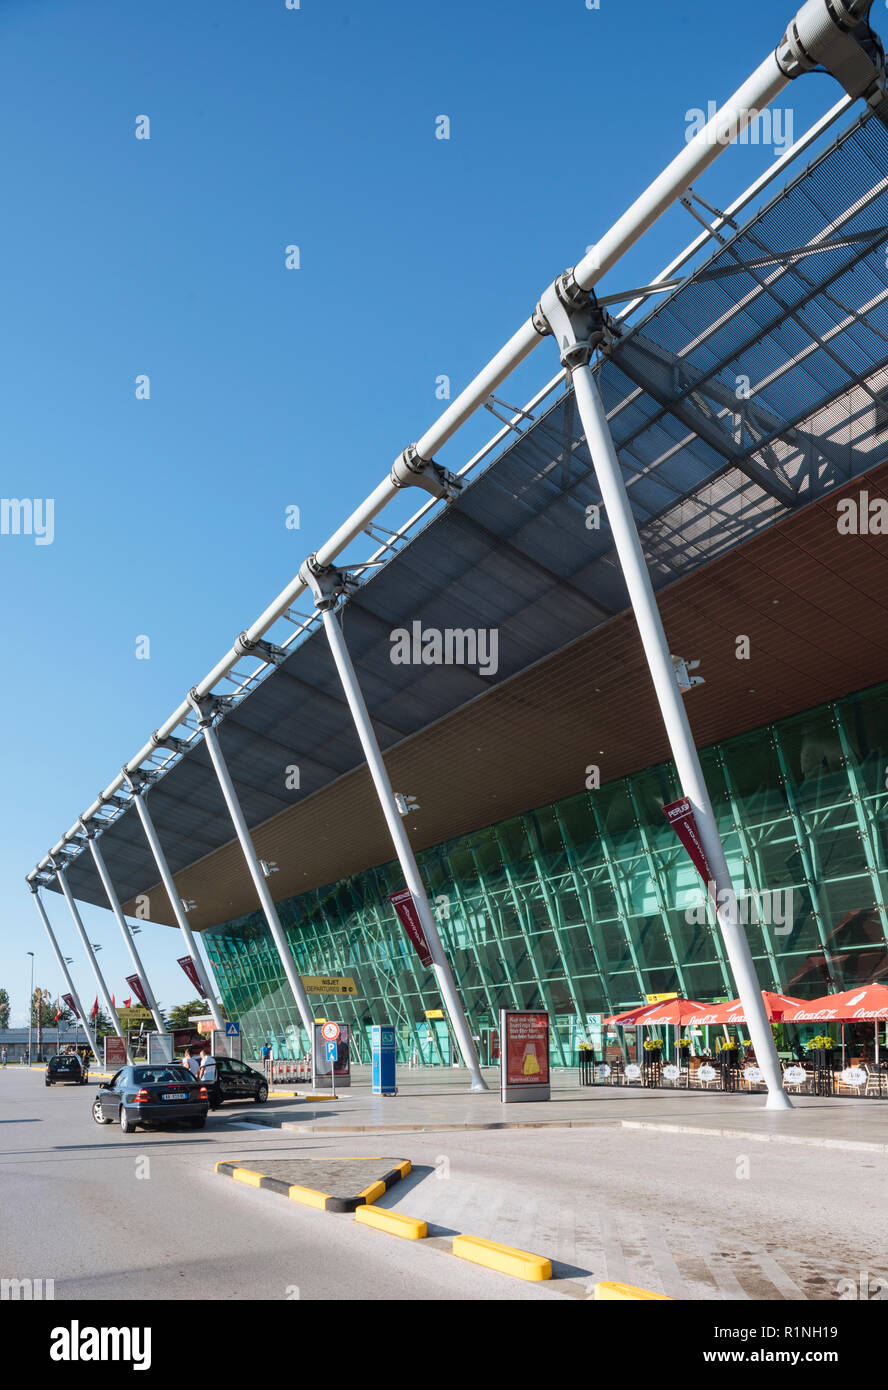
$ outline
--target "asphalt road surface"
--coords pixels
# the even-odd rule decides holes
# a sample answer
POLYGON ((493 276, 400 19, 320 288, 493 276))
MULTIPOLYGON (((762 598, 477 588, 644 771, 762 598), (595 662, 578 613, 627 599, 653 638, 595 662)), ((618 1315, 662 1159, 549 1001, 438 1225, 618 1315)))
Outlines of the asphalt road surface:
MULTIPOLYGON (((197 1132, 172 1127, 124 1136, 117 1125, 97 1127, 90 1115, 96 1085, 45 1087, 42 1073, 10 1066, 0 1073, 0 1278, 53 1279, 55 1299, 170 1299, 201 1295, 215 1299, 362 1299, 459 1300, 560 1298, 554 1291, 469 1265, 446 1252, 359 1227, 350 1216, 312 1210, 269 1192, 252 1190, 214 1172, 215 1162, 269 1152, 309 1157, 338 1151, 331 1144, 238 1127, 251 1119, 255 1106, 230 1103, 209 1115, 205 1130, 197 1132)), ((338 1146, 343 1155, 411 1156, 403 1138, 338 1146)))
MULTIPOLYGON (((213 1299, 466 1300, 556 1299, 565 1303, 587 1296, 597 1279, 619 1279, 681 1300, 833 1302, 840 1299, 888 1300, 888 1234, 884 1154, 728 1137, 620 1129, 616 1124, 567 1130, 459 1131, 332 1136, 250 1126, 259 1114, 282 1108, 293 1119, 300 1111, 289 1103, 230 1105, 210 1114, 205 1131, 155 1130, 124 1137, 117 1126, 97 1127, 89 1114, 95 1086, 44 1088, 42 1074, 11 1067, 0 1073, 0 1278, 55 1279, 55 1298, 167 1299, 200 1293, 213 1299), (409 1157, 415 1170, 376 1203, 428 1221, 432 1242, 406 1242, 357 1225, 351 1216, 319 1212, 214 1174, 216 1161, 263 1157, 409 1157), (448 1253, 446 1237, 455 1232, 484 1237, 550 1257, 557 1277, 549 1284, 529 1284, 467 1264, 448 1253)), ((836 1106, 823 1114, 841 1120, 836 1106)))

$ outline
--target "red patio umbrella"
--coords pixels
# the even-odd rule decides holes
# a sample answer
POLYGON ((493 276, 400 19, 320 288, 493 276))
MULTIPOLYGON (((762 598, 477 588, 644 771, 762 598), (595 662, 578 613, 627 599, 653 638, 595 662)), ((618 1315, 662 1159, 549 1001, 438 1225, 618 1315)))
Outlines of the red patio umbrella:
POLYGON ((879 1022, 888 1019, 888 987, 881 984, 871 984, 842 992, 823 996, 813 1000, 801 1002, 797 1008, 786 1013, 783 1021, 792 1022, 867 1021, 879 1022))
MULTIPOLYGON (((746 1021, 743 1005, 739 999, 710 1006, 706 1016, 696 1020, 699 1024, 729 1026, 746 1021)), ((781 1021, 789 1018, 793 1010, 806 1005, 803 1000, 763 990, 762 995, 769 1020, 781 1021)))

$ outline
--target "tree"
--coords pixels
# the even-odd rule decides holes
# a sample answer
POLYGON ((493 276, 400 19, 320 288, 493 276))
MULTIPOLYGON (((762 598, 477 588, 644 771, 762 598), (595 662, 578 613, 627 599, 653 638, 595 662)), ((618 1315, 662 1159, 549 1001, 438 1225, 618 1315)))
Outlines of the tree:
POLYGON ((196 999, 182 1005, 170 1009, 166 1016, 167 1031, 188 1027, 190 1018, 208 1016, 209 1011, 206 1001, 196 999))
POLYGON ((107 1014, 100 1007, 94 1020, 90 1012, 88 1016, 90 1024, 93 1028, 98 1039, 108 1035, 114 1034, 115 1030, 111 1021, 107 1014))
MULTIPOLYGON (((39 1032, 56 1026, 56 1001, 49 991, 36 988, 31 1003, 31 1025, 37 1027, 39 1032)), ((67 1006, 62 1005, 60 1009, 60 1022, 67 1026, 73 1021, 73 1015, 67 1006)))
POLYGON ((8 993, 5 988, 0 988, 0 1028, 5 1029, 9 1027, 10 1006, 8 993))

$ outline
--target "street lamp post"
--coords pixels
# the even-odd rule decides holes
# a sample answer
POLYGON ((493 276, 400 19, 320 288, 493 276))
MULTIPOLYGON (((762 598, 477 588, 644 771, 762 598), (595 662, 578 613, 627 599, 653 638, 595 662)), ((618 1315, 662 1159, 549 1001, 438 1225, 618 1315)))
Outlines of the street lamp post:
POLYGON ((32 1035, 33 1013, 33 996, 34 988, 33 984, 34 974, 34 952, 30 951, 26 953, 31 957, 31 975, 29 1001, 29 1024, 28 1029, 29 1033, 28 1046, 28 1066, 30 1067, 32 1059, 32 1035))

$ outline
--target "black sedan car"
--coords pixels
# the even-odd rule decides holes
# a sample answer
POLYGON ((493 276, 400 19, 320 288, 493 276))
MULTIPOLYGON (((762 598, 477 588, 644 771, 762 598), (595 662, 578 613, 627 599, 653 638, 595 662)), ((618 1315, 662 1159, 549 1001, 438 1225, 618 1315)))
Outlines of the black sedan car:
POLYGON ((140 1125, 167 1123, 171 1121, 184 1121, 192 1128, 198 1129, 204 1127, 209 1104, 207 1089, 186 1067, 174 1064, 125 1066, 111 1080, 101 1086, 92 1106, 93 1119, 98 1124, 108 1124, 116 1120, 125 1134, 131 1133, 140 1125))
POLYGON ((85 1084, 87 1078, 86 1069, 83 1065, 79 1056, 75 1053, 63 1054, 52 1055, 48 1060, 45 1070, 45 1085, 49 1086, 59 1083, 85 1084))
POLYGON ((268 1097, 268 1084, 266 1078, 259 1072, 240 1061, 224 1057, 216 1057, 216 1081, 208 1085, 210 1104, 213 1110, 228 1100, 252 1100, 258 1103, 264 1103, 268 1097))

